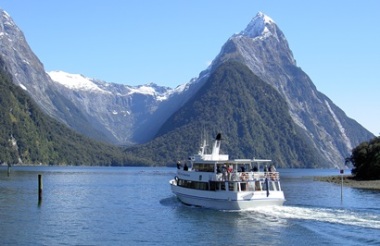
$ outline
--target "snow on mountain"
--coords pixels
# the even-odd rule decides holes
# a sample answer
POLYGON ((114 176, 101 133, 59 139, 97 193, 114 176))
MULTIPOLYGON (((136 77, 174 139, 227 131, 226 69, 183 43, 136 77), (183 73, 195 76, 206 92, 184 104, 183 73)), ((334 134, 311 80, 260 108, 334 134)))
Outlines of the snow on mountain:
POLYGON ((52 71, 47 73, 49 74, 49 75, 53 81, 59 83, 64 86, 70 89, 77 90, 92 91, 96 91, 104 93, 110 93, 100 88, 90 80, 92 79, 87 78, 82 75, 78 74, 71 74, 61 71, 52 71))
POLYGON ((153 83, 149 84, 142 85, 136 86, 126 86, 131 91, 127 94, 131 95, 136 93, 138 94, 149 95, 153 97, 158 101, 166 101, 173 92, 173 89, 166 87, 159 86, 153 83))
MULTIPOLYGON (((3 10, 0 14, 3 16, 1 17, 5 20, 1 23, 4 23, 4 26, 8 26, 10 28, 17 28, 9 14, 5 11, 3 10)), ((1 32, 0 35, 3 35, 7 33, 1 32)))
POLYGON ((223 46, 220 53, 213 62, 214 67, 228 60, 235 60, 245 64, 250 70, 264 81, 271 85, 281 94, 288 104, 289 108, 289 112, 294 122, 303 130, 305 135, 324 159, 325 162, 335 166, 343 159, 347 156, 351 148, 360 142, 371 137, 368 131, 350 119, 335 105, 326 96, 319 92, 307 74, 297 65, 285 36, 273 20, 269 17, 262 13, 258 13, 251 21, 244 30, 239 33, 232 36, 223 46), (323 103, 326 101, 330 102, 327 104, 323 103))
POLYGON ((246 36, 252 38, 261 37, 265 37, 272 34, 273 30, 272 26, 276 23, 271 19, 271 18, 261 12, 259 12, 251 21, 247 26, 246 29, 239 33, 238 35, 241 35, 246 36))
POLYGON ((215 58, 210 66, 189 82, 173 89, 153 84, 134 86, 106 82, 99 80, 91 79, 79 74, 71 74, 60 71, 46 72, 43 65, 32 51, 27 43, 23 34, 6 12, 0 9, 0 54, 4 60, 15 84, 27 91, 45 112, 63 122, 77 131, 99 140, 122 144, 141 143, 151 140, 159 129, 171 115, 183 106, 202 86, 206 82, 212 71, 225 61, 235 60, 244 64, 255 74, 263 80, 276 88, 288 103, 290 113, 295 123, 303 130, 305 135, 316 147, 316 151, 322 152, 326 160, 331 163, 337 163, 346 156, 350 147, 371 135, 359 125, 350 119, 329 99, 317 91, 309 77, 298 67, 284 35, 271 18, 262 13, 258 13, 246 27, 243 31, 230 37, 223 46, 219 55, 215 58), (327 100, 328 104, 323 103, 327 100))
POLYGON ((27 91, 27 88, 22 84, 18 85, 24 90, 27 91))
POLYGON ((155 92, 154 88, 147 86, 143 85, 143 86, 133 88, 133 87, 130 88, 130 92, 129 94, 139 93, 142 94, 150 95, 154 96, 156 94, 156 90, 155 92))
POLYGON ((45 112, 54 117, 58 111, 55 107, 53 102, 50 97, 52 95, 46 92, 51 90, 49 87, 51 80, 44 71, 43 65, 30 48, 23 33, 14 22, 9 14, 0 8, 0 55, 6 65, 7 69, 12 77, 13 83, 19 86, 35 98, 37 103, 45 112))
POLYGON ((102 93, 116 94, 120 96, 124 95, 125 96, 136 94, 148 95, 154 97, 159 101, 166 100, 171 93, 172 90, 169 88, 158 86, 152 83, 150 84, 136 86, 120 85, 97 80, 86 77, 80 74, 72 74, 62 71, 50 71, 52 72, 47 72, 53 81, 60 84, 69 89, 76 91, 88 91, 102 93), (116 93, 114 86, 119 88, 116 93))

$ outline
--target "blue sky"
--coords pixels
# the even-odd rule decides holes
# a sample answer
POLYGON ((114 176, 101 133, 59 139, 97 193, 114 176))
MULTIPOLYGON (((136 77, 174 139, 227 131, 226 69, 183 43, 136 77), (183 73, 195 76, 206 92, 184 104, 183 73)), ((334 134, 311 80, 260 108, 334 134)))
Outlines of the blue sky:
POLYGON ((284 33, 298 65, 308 74, 319 91, 325 94, 350 116, 376 135, 380 135, 380 78, 379 74, 380 66, 380 1, 374 0, 322 0, 316 1, 294 0, 167 0, 157 1, 135 0, 54 0, 40 0, 36 1, 22 0, 3 0, 0 7, 8 12, 19 27, 24 33, 29 44, 44 65, 47 71, 60 70, 71 73, 79 73, 91 78, 96 78, 110 82, 137 85, 153 82, 159 85, 174 87, 187 82, 206 68, 230 36, 243 30, 257 12, 261 11, 272 18, 284 33))

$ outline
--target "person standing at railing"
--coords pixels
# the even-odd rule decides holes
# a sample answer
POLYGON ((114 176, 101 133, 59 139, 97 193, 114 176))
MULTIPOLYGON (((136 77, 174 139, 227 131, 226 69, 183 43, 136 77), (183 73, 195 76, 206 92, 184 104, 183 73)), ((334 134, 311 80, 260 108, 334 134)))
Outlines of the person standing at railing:
POLYGON ((272 164, 269 169, 269 172, 276 172, 276 169, 274 165, 272 164))
POLYGON ((226 181, 227 179, 227 169, 226 165, 223 165, 222 169, 222 173, 223 181, 226 181))
POLYGON ((272 180, 275 180, 276 176, 276 169, 274 165, 272 164, 269 168, 270 176, 272 180))
POLYGON ((240 167, 241 172, 245 172, 245 167, 243 166, 240 167))
POLYGON ((233 169, 232 165, 229 165, 227 170, 228 176, 228 180, 231 180, 231 176, 233 171, 233 169))
MULTIPOLYGON (((268 172, 268 168, 266 164, 264 168, 264 173, 266 174, 268 172)), ((269 171, 270 171, 270 170, 269 169, 269 171)))

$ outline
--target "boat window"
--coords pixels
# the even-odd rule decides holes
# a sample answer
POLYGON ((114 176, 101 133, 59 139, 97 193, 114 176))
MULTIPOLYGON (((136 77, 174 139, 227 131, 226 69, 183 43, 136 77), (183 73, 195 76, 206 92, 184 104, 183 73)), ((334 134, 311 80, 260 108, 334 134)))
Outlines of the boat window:
POLYGON ((205 164, 199 163, 195 163, 193 164, 193 168, 195 171, 204 172, 214 172, 214 165, 212 164, 205 164))
POLYGON ((268 180, 268 182, 263 181, 262 184, 263 190, 267 190, 268 189, 272 191, 276 191, 280 190, 279 183, 275 181, 272 181, 268 180), (268 188, 267 186, 268 183, 268 188))
POLYGON ((209 183, 207 182, 202 182, 192 181, 180 179, 178 181, 178 186, 179 186, 192 189, 203 190, 209 190, 209 183))
POLYGON ((210 190, 215 191, 226 190, 226 182, 210 181, 210 190))

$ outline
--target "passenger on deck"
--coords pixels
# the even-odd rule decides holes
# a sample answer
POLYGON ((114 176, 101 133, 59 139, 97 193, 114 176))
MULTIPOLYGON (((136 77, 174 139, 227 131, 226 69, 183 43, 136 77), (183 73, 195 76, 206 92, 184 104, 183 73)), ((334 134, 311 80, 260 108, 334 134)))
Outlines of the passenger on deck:
POLYGON ((188 167, 186 163, 185 164, 183 170, 186 171, 188 171, 188 167))
POLYGON ((256 166, 254 166, 252 170, 254 172, 258 172, 258 167, 256 166))
POLYGON ((228 170, 227 168, 228 178, 227 176, 228 180, 231 180, 231 173, 233 172, 233 168, 232 165, 229 165, 228 170))
POLYGON ((222 175, 224 182, 227 178, 227 169, 226 165, 223 165, 222 170, 222 175))
POLYGON ((276 173, 275 175, 276 169, 274 165, 272 165, 269 167, 270 177, 273 181, 274 180, 276 179, 276 173))
POLYGON ((177 161, 177 169, 180 169, 181 167, 181 162, 179 161, 177 161))
POLYGON ((269 169, 270 172, 276 172, 276 169, 274 165, 271 165, 269 169))
POLYGON ((217 168, 216 173, 219 174, 221 173, 220 167, 218 165, 217 168))
POLYGON ((228 168, 228 172, 231 173, 233 172, 233 168, 231 164, 228 168))
POLYGON ((268 172, 268 168, 267 165, 265 165, 264 170, 265 174, 266 173, 268 172))

